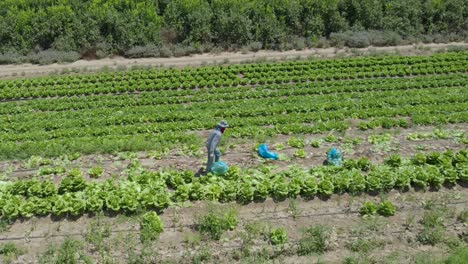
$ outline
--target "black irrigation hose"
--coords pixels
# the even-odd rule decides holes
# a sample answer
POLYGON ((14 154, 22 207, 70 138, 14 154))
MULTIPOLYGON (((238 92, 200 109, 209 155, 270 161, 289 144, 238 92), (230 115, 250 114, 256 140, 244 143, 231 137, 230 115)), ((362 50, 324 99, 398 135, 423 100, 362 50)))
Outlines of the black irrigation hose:
MULTIPOLYGON (((57 237, 80 236, 86 236, 86 234, 80 233, 71 233, 67 234, 58 234, 43 236, 45 235, 34 236, 12 237, 6 237, 0 238, 0 241, 5 241, 20 240, 27 239, 25 240, 34 239, 40 239, 57 237)), ((308 214, 296 216, 294 218, 307 218, 321 216, 335 215, 358 214, 360 211, 341 211, 343 212, 324 213, 312 214, 308 214)), ((247 222, 252 221, 265 221, 286 219, 293 218, 292 216, 286 216, 282 217, 267 217, 251 219, 239 219, 247 222)), ((139 233, 139 229, 129 228, 131 229, 111 230, 110 233, 126 233, 124 232, 133 233, 139 233)), ((192 224, 178 225, 174 224, 166 227, 167 229, 184 227, 187 228, 194 228, 196 224, 192 224)), ((435 203, 432 205, 448 205, 463 204, 468 203, 468 200, 464 201, 445 203, 435 203)), ((424 206, 415 206, 407 209, 412 210, 416 208, 424 208, 424 206)), ((406 231, 406 229, 402 231, 392 231, 392 233, 402 233, 406 231)), ((454 225, 458 222, 453 223, 443 227, 449 227, 454 225)), ((407 210, 399 210, 399 212, 407 210)))

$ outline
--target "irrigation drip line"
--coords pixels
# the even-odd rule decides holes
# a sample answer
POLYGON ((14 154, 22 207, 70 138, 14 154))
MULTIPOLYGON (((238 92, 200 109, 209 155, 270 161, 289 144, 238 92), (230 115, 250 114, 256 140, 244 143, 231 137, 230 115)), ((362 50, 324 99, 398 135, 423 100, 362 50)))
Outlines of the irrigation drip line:
MULTIPOLYGON (((341 211, 343 212, 324 213, 312 214, 308 214, 296 216, 273 217, 269 217, 246 219, 240 219, 240 221, 250 222, 257 221, 265 221, 280 220, 292 218, 307 218, 324 216, 335 215, 359 214, 359 211, 341 211)), ((80 233, 70 233, 66 234, 60 234, 32 236, 12 237, 8 237, 0 238, 0 241, 23 240, 51 238, 56 237, 79 236, 86 236, 86 234, 80 233)), ((111 230, 110 233, 139 233, 139 229, 131 228, 129 229, 111 230)), ((165 228, 172 229, 184 227, 185 228, 194 228, 197 226, 194 224, 174 224, 165 228)), ((442 203, 438 204, 434 203, 433 205, 459 204, 463 204, 468 203, 468 200, 464 201, 446 203, 442 203)), ((406 210, 399 210, 399 212, 404 211, 408 211, 412 210, 416 208, 424 208, 424 206, 415 206, 406 210)), ((402 231, 392 231, 392 233, 403 233, 408 229, 406 229, 402 231)), ((443 227, 447 227, 454 226, 457 222, 450 224, 443 227)))

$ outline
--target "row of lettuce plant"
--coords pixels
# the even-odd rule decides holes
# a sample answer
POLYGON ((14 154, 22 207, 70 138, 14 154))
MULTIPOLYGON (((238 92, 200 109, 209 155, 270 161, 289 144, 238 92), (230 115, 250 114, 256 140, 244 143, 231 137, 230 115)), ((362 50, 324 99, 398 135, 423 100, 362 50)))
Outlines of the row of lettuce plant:
POLYGON ((211 175, 196 177, 192 171, 179 171, 172 169, 157 171, 150 171, 142 167, 138 160, 133 160, 125 171, 118 177, 114 177, 101 181, 96 180, 86 181, 79 169, 72 169, 63 177, 57 186, 52 180, 32 179, 11 182, 2 182, 0 186, 0 207, 1 217, 10 220, 50 215, 55 217, 78 216, 88 213, 97 213, 103 211, 111 213, 133 213, 149 210, 161 210, 173 204, 190 201, 216 201, 224 203, 233 202, 244 204, 256 201, 263 201, 269 197, 277 201, 301 196, 306 199, 312 199, 317 196, 325 199, 333 194, 354 194, 387 192, 394 189, 404 191, 413 188, 424 190, 428 188, 437 190, 443 186, 452 187, 459 183, 465 186, 468 182, 468 153, 464 150, 457 152, 449 151, 424 154, 418 153, 408 159, 393 154, 382 164, 373 164, 366 158, 344 160, 343 167, 321 166, 307 170, 298 166, 292 166, 280 172, 273 172, 273 166, 264 166, 254 169, 246 169, 242 170, 235 166, 230 167, 228 173, 223 177, 211 175))

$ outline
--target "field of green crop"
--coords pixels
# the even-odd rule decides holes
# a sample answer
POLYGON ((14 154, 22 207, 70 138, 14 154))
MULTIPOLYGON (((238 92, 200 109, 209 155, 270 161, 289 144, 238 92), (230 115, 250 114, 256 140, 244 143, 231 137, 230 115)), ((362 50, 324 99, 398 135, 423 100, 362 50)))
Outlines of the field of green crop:
MULTIPOLYGON (((0 165, 2 176, 0 188, 1 241, 26 239, 30 248, 38 248, 41 252, 23 252, 10 242, 8 252, 0 248, 5 262, 79 263, 78 259, 92 263, 155 263, 165 260, 185 263, 234 262, 261 263, 271 261, 295 263, 311 263, 303 256, 322 256, 333 264, 347 260, 379 262, 389 256, 366 254, 389 245, 396 252, 405 247, 448 245, 451 251, 438 251, 442 257, 457 250, 467 244, 466 213, 468 174, 467 130, 468 108, 468 52, 434 54, 430 56, 391 56, 261 63, 177 69, 151 69, 76 75, 0 80, 0 165), (222 151, 231 167, 225 176, 197 176, 196 172, 203 166, 204 137, 221 118, 231 125, 223 137, 222 151), (402 226, 416 237, 407 246, 407 238, 369 242, 358 240, 350 224, 370 221, 390 221, 380 232, 389 232, 402 226), (286 207, 287 216, 271 212, 257 232, 258 237, 245 238, 253 222, 237 216, 238 211, 263 209, 257 216, 265 218, 266 207, 286 207), (342 168, 319 165, 326 150, 333 146, 343 150, 345 158, 342 168), (280 156, 280 161, 261 160, 253 151, 258 143, 268 142, 280 156), (137 238, 134 247, 123 252, 108 239, 118 239, 116 227, 123 224, 124 230, 136 237, 120 237, 121 241, 137 238), (232 250, 221 247, 215 254, 199 244, 220 246, 220 239, 243 242, 232 250), (202 212, 207 204, 232 210, 208 209, 204 215, 187 212, 190 219, 176 212, 193 207, 202 212), (46 251, 40 241, 60 237, 61 247, 46 251), (442 211, 451 216, 435 223, 425 223, 427 215, 442 211), (335 237, 336 246, 331 246, 330 237, 341 225, 346 242, 335 237), (347 223, 333 219, 333 207, 354 221, 347 223), (321 225, 311 226, 315 221, 300 210, 324 216, 321 225), (339 247, 350 253, 335 260, 329 255, 339 247), (411 217, 409 207, 425 200, 421 210, 411 217), (45 228, 58 223, 68 226, 67 230, 45 228), (187 254, 181 255, 167 251, 172 247, 187 254), (341 209, 340 199, 346 200, 350 207, 341 209), (309 227, 302 233, 291 226, 309 227), (334 227, 326 226, 327 221, 338 221, 334 227), (158 251, 162 254, 151 255, 147 252, 158 251), (85 236, 75 241, 73 236, 85 236), (37 229, 38 220, 43 226, 37 229)), ((410 257, 400 256, 393 263, 410 263, 416 260, 411 251, 410 257)))
POLYGON ((232 126, 228 136, 250 138, 257 136, 297 133, 315 133, 347 130, 350 118, 360 120, 358 126, 362 129, 401 127, 405 128, 414 125, 432 125, 452 123, 463 123, 467 121, 467 82, 468 52, 435 55, 428 57, 387 57, 305 61, 238 65, 184 69, 142 70, 138 71, 0 81, 0 158, 27 158, 32 155, 55 156, 77 152, 86 154, 103 153, 126 150, 136 151, 171 147, 177 144, 193 144, 198 139, 189 132, 211 129, 218 119, 225 118, 232 126))

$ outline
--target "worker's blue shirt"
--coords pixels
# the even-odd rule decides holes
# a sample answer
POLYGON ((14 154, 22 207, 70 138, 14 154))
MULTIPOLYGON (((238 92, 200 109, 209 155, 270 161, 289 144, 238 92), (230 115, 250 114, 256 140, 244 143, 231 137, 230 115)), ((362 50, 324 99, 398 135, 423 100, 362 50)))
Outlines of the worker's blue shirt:
POLYGON ((222 133, 221 132, 219 129, 214 129, 216 130, 213 130, 208 138, 207 143, 206 141, 206 146, 209 152, 214 152, 216 149, 220 141, 222 133))

